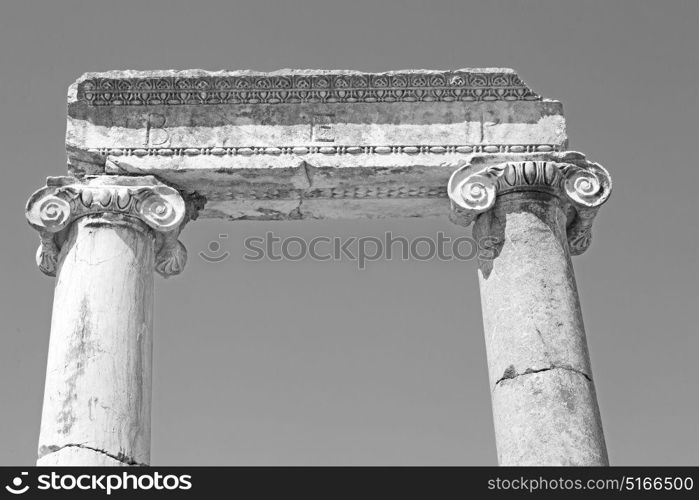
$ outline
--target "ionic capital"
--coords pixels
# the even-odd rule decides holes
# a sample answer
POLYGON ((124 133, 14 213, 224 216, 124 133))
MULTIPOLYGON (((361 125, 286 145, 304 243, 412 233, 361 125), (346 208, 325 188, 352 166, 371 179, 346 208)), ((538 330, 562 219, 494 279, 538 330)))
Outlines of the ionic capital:
POLYGON ((460 168, 452 174, 448 184, 448 194, 451 201, 451 221, 464 226, 470 225, 478 215, 492 209, 498 197, 517 192, 541 192, 560 199, 567 215, 567 236, 571 255, 582 254, 590 246, 592 223, 600 206, 607 200, 611 192, 612 182, 609 173, 599 164, 587 161, 578 153, 568 153, 568 155, 548 158, 518 159, 494 164, 486 162, 473 162, 460 168))
POLYGON ((177 190, 162 183, 152 176, 135 177, 117 176, 87 176, 81 179, 70 177, 48 177, 46 186, 32 194, 26 205, 26 216, 30 225, 39 232, 41 243, 37 252, 36 260, 41 271, 50 276, 55 276, 59 253, 72 222, 87 215, 108 215, 112 220, 127 221, 137 219, 152 229, 156 239, 156 271, 166 277, 178 274, 183 270, 187 257, 186 248, 177 238, 185 222, 196 217, 196 208, 189 206, 177 190))

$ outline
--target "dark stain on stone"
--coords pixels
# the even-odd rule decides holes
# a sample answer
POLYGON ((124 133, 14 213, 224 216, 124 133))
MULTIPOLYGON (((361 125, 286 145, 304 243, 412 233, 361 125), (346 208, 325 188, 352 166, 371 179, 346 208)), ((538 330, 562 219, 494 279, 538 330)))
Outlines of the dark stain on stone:
POLYGON ((96 345, 92 338, 93 333, 90 318, 90 311, 87 297, 84 297, 81 302, 78 318, 71 336, 64 363, 66 377, 65 381, 66 393, 62 403, 61 410, 57 416, 57 422, 60 427, 59 432, 63 434, 69 434, 76 420, 74 406, 78 397, 77 390, 77 382, 84 374, 86 361, 98 351, 96 345))
POLYGON ((90 229, 103 228, 109 229, 113 229, 114 226, 112 222, 109 221, 93 220, 88 223, 85 227, 89 227, 90 229))
POLYGON ((39 449, 38 454, 38 458, 41 458, 46 455, 57 451, 61 449, 61 447, 60 446, 52 445, 48 446, 42 445, 39 449))
MULTIPOLYGON (((143 419, 147 418, 144 414, 144 404, 145 400, 144 393, 144 381, 143 377, 146 369, 144 362, 148 348, 147 343, 149 339, 147 326, 143 325, 137 334, 136 343, 136 350, 130 363, 134 363, 133 372, 136 376, 135 387, 136 394, 133 395, 133 406, 138 415, 135 425, 129 427, 128 431, 130 444, 136 443, 143 426, 143 419)), ((126 456, 120 448, 118 456, 126 456)))
POLYGON ((288 214, 288 218, 291 220, 299 220, 303 218, 303 214, 301 210, 301 205, 297 207, 288 214))
POLYGON ((489 279, 493 266, 494 261, 499 257, 505 242, 505 234, 506 220, 502 220, 491 210, 478 216, 475 221, 473 227, 473 235, 478 243, 478 264, 485 280, 489 279))
POLYGON ((502 380, 515 378, 517 375, 516 369, 515 369, 514 365, 510 365, 505 371, 502 376, 501 378, 498 382, 502 381, 502 380))
POLYGON ((561 388, 560 393, 561 397, 565 403, 567 408, 571 413, 575 411, 576 407, 575 400, 574 396, 570 390, 565 388, 561 388))

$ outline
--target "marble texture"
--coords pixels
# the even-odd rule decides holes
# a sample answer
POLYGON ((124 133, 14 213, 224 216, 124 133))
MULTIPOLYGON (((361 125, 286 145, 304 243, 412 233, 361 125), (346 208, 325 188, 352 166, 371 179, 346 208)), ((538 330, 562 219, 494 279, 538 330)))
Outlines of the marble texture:
POLYGON ((146 224, 136 218, 107 213, 82 217, 72 224, 59 261, 55 289, 40 436, 38 465, 113 465, 114 461, 127 465, 148 465, 150 458, 150 437, 152 358, 152 317, 155 256, 155 234, 146 224))
POLYGON ((166 277, 181 273, 186 261, 186 250, 177 238, 185 223, 196 216, 197 200, 185 200, 178 191, 149 176, 102 176, 53 177, 30 197, 26 207, 27 221, 39 233, 41 242, 37 254, 37 264, 44 273, 56 277, 39 446, 38 465, 145 465, 150 460, 150 434, 154 271, 166 277))
POLYGON ((575 279, 566 238, 566 214, 558 198, 542 193, 525 192, 504 195, 496 201, 494 208, 476 218, 474 230, 476 238, 494 238, 493 258, 479 261, 479 279, 498 459, 501 465, 609 465, 595 392, 575 279))

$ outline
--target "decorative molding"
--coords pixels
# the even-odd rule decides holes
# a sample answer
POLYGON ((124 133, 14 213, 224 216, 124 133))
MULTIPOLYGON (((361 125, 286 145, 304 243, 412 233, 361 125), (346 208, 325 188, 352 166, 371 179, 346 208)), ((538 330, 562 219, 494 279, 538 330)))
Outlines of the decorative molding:
POLYGON ((494 206, 497 197, 513 192, 534 191, 543 192, 561 198, 572 210, 567 227, 567 234, 571 255, 582 254, 591 244, 591 227, 599 207, 607 200, 611 192, 612 182, 609 173, 599 164, 588 162, 583 166, 570 163, 559 163, 551 161, 518 161, 497 164, 474 173, 470 164, 460 168, 450 178, 447 189, 452 205, 452 220, 464 226, 469 226, 478 215, 489 210, 494 206))
POLYGON ((140 220, 154 231, 156 238, 156 270, 165 277, 182 272, 186 259, 186 248, 176 239, 184 224, 188 220, 187 205, 178 191, 157 181, 154 177, 89 176, 83 179, 68 177, 48 178, 46 187, 35 192, 27 202, 26 215, 29 224, 39 232, 41 241, 37 254, 37 264, 44 274, 55 276, 59 253, 71 222, 88 215, 109 213, 140 220))
POLYGON ((410 155, 425 154, 436 154, 513 153, 555 152, 563 150, 561 146, 553 144, 466 144, 464 145, 391 145, 369 146, 346 146, 340 145, 330 146, 326 145, 322 146, 313 145, 272 147, 252 146, 226 147, 221 146, 207 147, 184 147, 172 148, 168 147, 154 148, 89 148, 88 152, 105 156, 130 156, 143 157, 150 156, 163 157, 208 156, 218 157, 229 156, 253 156, 257 155, 278 156, 285 155, 302 156, 310 154, 335 155, 379 155, 402 154, 410 155))
POLYGON ((327 188, 316 188, 303 193, 303 199, 389 199, 393 198, 397 199, 412 198, 447 198, 447 189, 443 186, 421 186, 417 187, 409 186, 357 186, 359 187, 337 188, 339 187, 327 188))
POLYGON ((414 199, 437 198, 448 198, 447 186, 417 186, 391 185, 373 186, 337 187, 302 189, 281 189, 277 188, 269 189, 256 189, 252 187, 248 189, 223 193, 218 197, 209 197, 208 201, 237 200, 333 200, 356 199, 414 199))
POLYGON ((358 73, 339 73, 268 75, 253 75, 159 76, 114 78, 96 77, 84 80, 78 84, 77 99, 92 106, 121 106, 257 104, 413 102, 490 101, 538 101, 542 98, 526 86, 516 74, 508 72, 487 72, 448 71, 444 72, 396 72, 380 74, 358 73))

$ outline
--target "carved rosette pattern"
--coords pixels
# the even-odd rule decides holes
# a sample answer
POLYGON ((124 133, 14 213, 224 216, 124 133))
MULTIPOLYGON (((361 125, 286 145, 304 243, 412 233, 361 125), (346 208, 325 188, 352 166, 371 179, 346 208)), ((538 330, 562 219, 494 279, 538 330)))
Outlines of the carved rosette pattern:
POLYGON ((568 215, 567 236, 569 247, 572 255, 580 255, 590 246, 592 224, 599 208, 608 198, 611 192, 612 182, 609 173, 599 164, 587 162, 583 165, 550 161, 520 161, 502 163, 488 167, 481 171, 473 172, 470 165, 465 166, 456 171, 449 180, 447 191, 452 205, 451 217, 454 222, 466 226, 470 225, 478 215, 492 209, 498 196, 514 192, 535 191, 547 193, 564 201, 568 215))
POLYGON ((153 229, 156 239, 156 271, 166 277, 181 273, 187 260, 186 248, 177 239, 186 219, 186 204, 178 191, 161 183, 151 176, 141 177, 119 177, 91 176, 81 180, 70 177, 49 178, 45 187, 35 192, 27 202, 26 215, 29 224, 39 232, 41 241, 36 258, 40 270, 50 276, 55 276, 60 249, 71 223, 80 218, 88 215, 109 213, 138 219, 153 229))
POLYGON ((163 76, 123 78, 90 78, 78 85, 78 99, 92 106, 125 106, 236 104, 329 103, 492 101, 531 101, 542 100, 540 96, 527 87, 515 73, 482 73, 461 71, 423 73, 401 72, 375 74, 363 73, 340 74, 248 75, 163 76))

